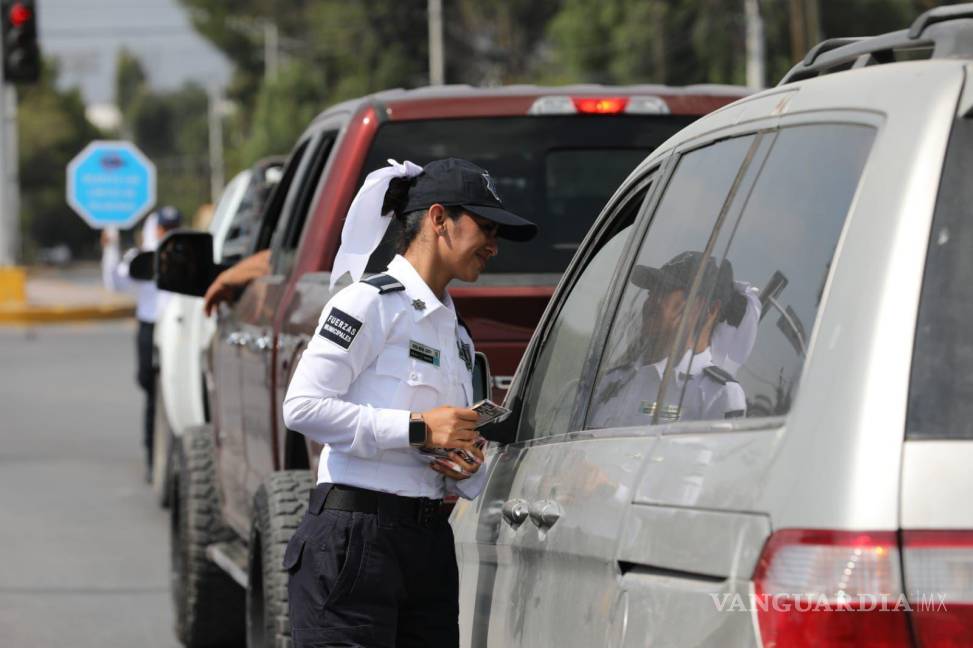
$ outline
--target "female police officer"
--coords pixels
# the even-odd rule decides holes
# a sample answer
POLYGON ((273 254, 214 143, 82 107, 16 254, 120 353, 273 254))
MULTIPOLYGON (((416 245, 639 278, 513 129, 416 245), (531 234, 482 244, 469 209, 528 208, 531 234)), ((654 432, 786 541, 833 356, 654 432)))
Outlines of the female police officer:
POLYGON ((482 486, 482 454, 475 444, 477 414, 471 410, 473 344, 445 288, 453 278, 474 282, 497 251, 497 237, 526 241, 535 235, 537 226, 505 210, 488 172, 465 160, 445 159, 424 166, 394 163, 369 175, 349 211, 331 283, 347 269, 357 280, 393 215, 402 225, 397 254, 385 273, 342 289, 324 306, 317 333, 297 366, 283 405, 286 426, 324 444, 308 512, 285 552, 284 566, 290 571, 289 596, 292 633, 296 646, 456 646, 458 642, 458 580, 451 528, 441 511, 441 498, 451 492, 472 499, 482 486), (436 448, 454 449, 442 460, 422 451, 436 448))

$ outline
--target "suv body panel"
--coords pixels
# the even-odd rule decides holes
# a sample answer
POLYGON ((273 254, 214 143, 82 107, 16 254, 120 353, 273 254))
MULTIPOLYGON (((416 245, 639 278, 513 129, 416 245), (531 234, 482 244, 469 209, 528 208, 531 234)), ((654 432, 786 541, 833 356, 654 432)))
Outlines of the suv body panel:
MULTIPOLYGON (((900 487, 931 478, 930 458, 943 459, 949 448, 940 442, 904 442, 913 341, 928 238, 948 138, 965 79, 965 62, 932 60, 861 69, 784 86, 740 100, 688 126, 645 159, 614 194, 613 202, 658 164, 670 169, 672 156, 741 133, 818 123, 854 123, 874 127, 877 133, 846 217, 821 296, 797 398, 787 417, 676 423, 646 428, 634 439, 632 429, 590 430, 499 449, 487 487, 478 501, 458 504, 453 517, 461 569, 461 634, 463 645, 520 646, 560 643, 575 645, 637 645, 657 642, 690 645, 760 645, 753 614, 719 612, 714 595, 737 593, 748 597, 757 557, 772 530, 786 528, 897 530, 901 527, 971 525, 970 515, 956 499, 956 481, 951 481, 950 513, 922 513, 918 494, 905 494, 900 520, 900 487), (558 526, 542 536, 528 521, 517 530, 499 522, 499 508, 513 497, 531 502, 552 497, 563 506, 558 526), (591 538, 603 533, 618 540, 611 555, 591 538), (605 474, 604 491, 584 486, 590 472, 605 474)), ((508 395, 508 405, 523 397, 544 330, 585 249, 593 245, 594 232, 611 216, 607 208, 579 251, 531 341, 508 395)), ((965 450, 946 462, 951 475, 963 473, 965 450)))

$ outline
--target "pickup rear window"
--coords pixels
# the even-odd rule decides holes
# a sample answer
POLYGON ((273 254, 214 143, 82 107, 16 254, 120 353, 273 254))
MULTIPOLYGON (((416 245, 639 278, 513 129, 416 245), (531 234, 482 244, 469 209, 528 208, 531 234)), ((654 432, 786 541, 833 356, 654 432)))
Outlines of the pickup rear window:
MULTIPOLYGON (((574 116, 450 119, 392 122, 382 125, 366 159, 359 186, 368 172, 384 165, 388 157, 423 164, 442 157, 465 157, 490 171, 505 205, 512 211, 539 224, 539 235, 526 244, 501 240, 499 255, 490 262, 489 273, 562 273, 586 233, 618 185, 651 150, 695 119, 691 117, 655 116, 584 116, 574 116)), ((394 225, 370 260, 367 270, 381 272, 391 258, 397 229, 394 225)))

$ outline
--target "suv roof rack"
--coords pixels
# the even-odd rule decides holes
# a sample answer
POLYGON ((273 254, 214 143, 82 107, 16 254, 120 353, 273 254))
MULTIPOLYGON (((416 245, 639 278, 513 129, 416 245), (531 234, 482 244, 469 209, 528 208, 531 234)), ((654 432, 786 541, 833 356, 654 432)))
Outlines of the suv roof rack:
POLYGON ((910 28, 871 37, 835 38, 823 41, 812 48, 801 62, 796 65, 780 80, 779 85, 855 68, 894 62, 905 52, 921 52, 929 55, 910 58, 973 58, 973 2, 934 8, 923 13, 914 21, 910 28))

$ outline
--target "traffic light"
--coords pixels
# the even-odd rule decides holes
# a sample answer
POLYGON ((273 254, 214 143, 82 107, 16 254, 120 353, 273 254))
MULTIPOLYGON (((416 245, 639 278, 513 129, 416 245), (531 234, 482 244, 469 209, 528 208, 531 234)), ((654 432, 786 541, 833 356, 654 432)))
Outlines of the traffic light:
POLYGON ((3 77, 6 82, 21 83, 36 82, 40 75, 42 64, 37 39, 37 24, 34 0, 1 0, 0 7, 2 13, 3 77))

